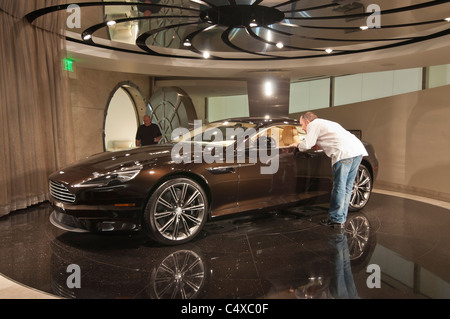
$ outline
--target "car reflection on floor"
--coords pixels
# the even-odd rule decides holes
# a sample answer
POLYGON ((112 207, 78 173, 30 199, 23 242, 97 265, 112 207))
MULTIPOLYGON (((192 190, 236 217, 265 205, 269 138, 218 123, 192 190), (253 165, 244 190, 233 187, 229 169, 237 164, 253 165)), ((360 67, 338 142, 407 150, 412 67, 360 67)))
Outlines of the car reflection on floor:
MULTIPOLYGON (((212 298, 217 299, 250 298, 283 299, 332 297, 333 281, 339 260, 345 261, 340 269, 347 269, 349 259, 357 296, 363 299, 398 299, 449 298, 450 286, 449 266, 447 262, 450 251, 448 247, 450 218, 447 208, 399 197, 374 193, 367 207, 360 213, 350 213, 345 238, 340 237, 330 229, 319 225, 319 219, 327 215, 327 207, 315 206, 301 207, 281 212, 261 212, 208 222, 199 237, 190 243, 173 247, 156 244, 142 235, 116 235, 72 234, 53 227, 47 220, 52 211, 49 204, 37 205, 0 218, 0 274, 28 287, 52 294, 72 298, 212 298), (373 287, 371 282, 373 266, 378 266, 380 287, 373 287), (336 259, 337 253, 346 251, 348 246, 348 258, 336 259), (73 288, 73 279, 77 279, 81 288, 73 288)), ((349 297, 355 294, 343 295, 349 297)))
MULTIPOLYGON (((206 227, 204 236, 189 244, 172 247, 162 247, 141 236, 101 236, 90 234, 61 233, 51 241, 51 281, 52 293, 68 298, 150 298, 154 299, 229 298, 273 298, 287 293, 293 298, 353 297, 357 295, 354 285, 351 294, 342 294, 344 283, 348 286, 352 279, 350 266, 359 267, 366 261, 374 242, 368 219, 360 213, 351 216, 345 232, 330 231, 310 221, 311 215, 271 212, 212 222, 206 227), (70 288, 69 282, 74 276, 67 267, 74 264, 80 267, 80 288, 70 288), (280 248, 279 241, 285 241, 284 245, 280 248), (350 277, 339 277, 344 273, 350 277), (332 295, 338 290, 340 295, 332 295)), ((323 209, 316 209, 316 213, 323 214, 323 209)))

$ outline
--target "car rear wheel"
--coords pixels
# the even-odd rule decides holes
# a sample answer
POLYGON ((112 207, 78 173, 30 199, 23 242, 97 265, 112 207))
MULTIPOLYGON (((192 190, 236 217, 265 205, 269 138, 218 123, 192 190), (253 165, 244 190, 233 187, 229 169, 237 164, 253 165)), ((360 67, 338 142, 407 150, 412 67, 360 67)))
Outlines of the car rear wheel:
POLYGON ((159 186, 149 199, 144 214, 143 227, 149 237, 160 243, 168 245, 173 245, 185 243, 193 239, 201 230, 207 218, 208 211, 209 207, 206 194, 201 186, 193 180, 186 178, 175 178, 165 182, 159 186))
POLYGON ((372 178, 370 173, 367 167, 363 163, 359 167, 355 180, 350 201, 349 208, 350 211, 356 211, 360 210, 365 207, 370 197, 372 189, 372 178))

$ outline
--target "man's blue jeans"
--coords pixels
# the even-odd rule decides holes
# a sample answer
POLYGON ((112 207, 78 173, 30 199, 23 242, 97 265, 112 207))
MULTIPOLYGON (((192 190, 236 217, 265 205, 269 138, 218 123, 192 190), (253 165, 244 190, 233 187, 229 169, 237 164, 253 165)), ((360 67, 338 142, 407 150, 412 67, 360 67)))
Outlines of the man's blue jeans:
POLYGON ((362 155, 351 158, 344 159, 335 163, 333 166, 333 186, 331 196, 329 212, 330 220, 334 222, 343 223, 346 221, 349 204, 356 175, 360 164, 362 160, 362 155))
POLYGON ((354 299, 358 298, 357 292, 352 271, 346 232, 345 233, 335 234, 330 238, 330 242, 335 248, 335 257, 333 261, 334 267, 334 272, 330 282, 330 292, 333 297, 337 299, 354 299))

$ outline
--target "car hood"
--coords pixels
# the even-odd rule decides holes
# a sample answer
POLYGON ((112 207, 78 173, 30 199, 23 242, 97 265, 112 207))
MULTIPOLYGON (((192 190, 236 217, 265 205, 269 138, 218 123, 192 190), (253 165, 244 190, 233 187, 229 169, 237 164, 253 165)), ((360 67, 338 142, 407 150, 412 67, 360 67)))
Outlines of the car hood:
POLYGON ((75 162, 57 171, 50 175, 50 179, 57 180, 68 184, 80 181, 96 173, 102 174, 114 171, 126 167, 130 167, 138 165, 146 166, 158 163, 165 163, 171 161, 171 152, 173 145, 169 144, 167 145, 157 145, 147 146, 126 150, 110 152, 105 152, 96 154, 75 162))

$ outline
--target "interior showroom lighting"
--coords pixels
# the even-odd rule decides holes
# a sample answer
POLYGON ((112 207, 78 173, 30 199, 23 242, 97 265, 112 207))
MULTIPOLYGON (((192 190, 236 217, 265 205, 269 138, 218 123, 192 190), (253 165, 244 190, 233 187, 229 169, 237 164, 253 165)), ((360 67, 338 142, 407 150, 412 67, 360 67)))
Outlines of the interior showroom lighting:
POLYGON ((273 94, 273 85, 272 81, 268 80, 264 83, 264 94, 267 96, 272 96, 273 94))

